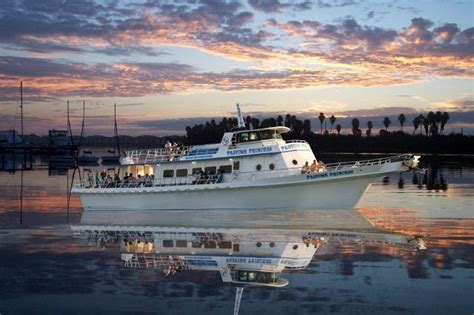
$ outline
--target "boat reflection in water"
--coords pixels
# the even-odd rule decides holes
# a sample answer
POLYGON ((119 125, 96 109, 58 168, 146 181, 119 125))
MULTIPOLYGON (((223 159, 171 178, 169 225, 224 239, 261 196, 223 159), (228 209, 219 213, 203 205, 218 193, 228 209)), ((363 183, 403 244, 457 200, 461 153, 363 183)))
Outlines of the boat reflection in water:
POLYGON ((413 250, 426 249, 422 238, 386 232, 374 227, 357 210, 328 211, 320 210, 307 212, 313 219, 304 218, 294 219, 295 211, 277 211, 271 214, 271 221, 265 222, 258 212, 240 211, 188 211, 132 212, 116 211, 84 211, 80 224, 71 226, 75 237, 85 240, 88 244, 117 252, 117 258, 121 257, 124 268, 153 269, 162 274, 169 276, 189 270, 218 272, 223 283, 231 284, 237 287, 234 313, 238 311, 244 287, 251 286, 263 286, 277 288, 289 285, 282 273, 306 268, 318 253, 335 244, 347 243, 392 246, 413 250), (186 215, 186 220, 181 219, 186 215), (220 218, 214 220, 208 218, 220 218))

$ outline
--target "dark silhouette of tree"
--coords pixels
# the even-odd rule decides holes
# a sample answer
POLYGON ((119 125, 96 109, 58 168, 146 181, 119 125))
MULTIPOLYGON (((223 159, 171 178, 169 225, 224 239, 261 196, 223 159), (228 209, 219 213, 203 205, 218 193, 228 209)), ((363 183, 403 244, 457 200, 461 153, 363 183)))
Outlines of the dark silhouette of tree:
POLYGON ((439 129, 440 126, 442 121, 443 113, 442 115, 441 111, 437 111, 435 114, 435 122, 437 125, 439 131, 440 127, 439 129))
POLYGON ((307 135, 306 136, 310 134, 311 130, 311 123, 309 119, 305 119, 303 122, 303 135, 307 135))
POLYGON ((300 138, 303 130, 303 123, 301 120, 297 119, 295 115, 294 115, 292 116, 291 117, 292 133, 292 137, 295 138, 300 138))
POLYGON ((383 123, 386 129, 385 129, 387 132, 389 125, 390 127, 391 121, 388 117, 387 117, 385 117, 383 121, 383 123))
POLYGON ((277 120, 277 124, 278 126, 282 126, 283 124, 283 117, 280 115, 278 115, 277 120))
POLYGON ((332 132, 334 123, 335 123, 337 119, 336 118, 334 115, 331 115, 331 117, 329 119, 331 126, 331 134, 332 132))
POLYGON ((246 126, 248 129, 252 129, 252 124, 251 126, 252 120, 253 119, 249 116, 246 116, 245 118, 245 122, 246 126))
POLYGON ((260 123, 259 119, 255 118, 251 118, 251 122, 252 128, 253 128, 255 129, 260 128, 260 123))
POLYGON ((336 127, 337 134, 340 135, 341 129, 341 125, 339 124, 337 124, 336 127))
POLYGON ((438 127, 436 123, 432 124, 430 126, 430 132, 431 136, 436 136, 438 133, 438 127))
POLYGON ((401 113, 398 118, 398 119, 400 123, 401 129, 403 132, 403 126, 406 120, 406 118, 404 114, 402 113, 401 113))
POLYGON ((432 128, 429 128, 433 125, 436 124, 436 114, 432 111, 431 111, 427 114, 428 124, 428 131, 429 129, 430 133, 432 128))
POLYGON ((367 137, 368 136, 371 136, 372 132, 373 125, 372 121, 369 120, 367 123, 367 128, 368 128, 366 132, 367 137))
POLYGON ((423 120, 423 126, 425 131, 425 135, 429 135, 428 134, 430 123, 429 119, 426 117, 424 117, 423 120))
POLYGON ((441 122, 440 129, 442 134, 444 131, 445 126, 449 119, 450 118, 449 113, 445 112, 443 112, 441 122))
POLYGON ((292 129, 292 125, 291 127, 292 121, 291 116, 292 115, 288 114, 285 116, 285 120, 284 125, 289 128, 292 129))
POLYGON ((320 121, 321 129, 321 135, 323 132, 323 122, 324 122, 326 117, 325 117, 324 113, 321 112, 318 117, 319 121, 320 121))
POLYGON ((423 125, 424 119, 425 118, 421 113, 419 116, 418 114, 418 118, 420 127, 420 136, 422 133, 422 129, 424 129, 420 126, 423 125))
POLYGON ((420 117, 418 116, 413 119, 413 123, 414 129, 413 134, 415 134, 415 133, 418 128, 421 122, 420 119, 420 117))
POLYGON ((351 124, 352 122, 352 131, 353 135, 357 136, 361 134, 361 132, 359 128, 360 127, 360 123, 358 118, 353 118, 351 124))

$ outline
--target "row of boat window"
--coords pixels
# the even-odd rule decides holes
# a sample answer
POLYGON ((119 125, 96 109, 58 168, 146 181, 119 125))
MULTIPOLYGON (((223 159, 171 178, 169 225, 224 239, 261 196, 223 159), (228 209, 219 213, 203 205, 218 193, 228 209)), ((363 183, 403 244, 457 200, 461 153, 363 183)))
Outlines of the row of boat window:
POLYGON ((238 271, 238 281, 245 282, 251 282, 270 283, 276 283, 280 275, 280 273, 274 272, 267 272, 247 271, 238 271))
MULTIPOLYGON (((220 241, 218 242, 214 240, 210 240, 203 242, 192 242, 192 248, 201 248, 201 247, 213 249, 217 248, 224 249, 232 249, 236 252, 239 252, 240 248, 239 244, 234 244, 230 241, 220 241)), ((162 244, 164 248, 170 248, 174 247, 181 248, 188 248, 188 240, 162 240, 162 244)))
MULTIPOLYGON (((232 165, 222 165, 218 167, 214 166, 205 167, 204 170, 200 167, 192 169, 191 173, 192 175, 205 174, 210 175, 214 175, 218 172, 223 174, 232 172, 233 169, 235 171, 240 169, 240 161, 234 161, 232 165)), ((176 177, 184 177, 188 176, 188 169, 185 168, 181 169, 176 169, 176 177)), ((175 170, 171 169, 163 170, 163 178, 175 177, 175 170)))
MULTIPOLYGON (((216 171, 221 174, 230 173, 234 170, 240 170, 240 165, 239 161, 234 161, 233 165, 225 165, 219 166, 218 170, 216 166, 205 167, 204 170, 201 168, 193 168, 191 174, 194 175, 200 174, 215 175, 216 171)), ((188 169, 177 169, 176 172, 176 177, 184 177, 188 176, 188 169)), ((163 170, 163 177, 165 178, 174 177, 175 174, 175 170, 163 170)), ((257 172, 262 170, 262 165, 257 163, 256 168, 257 172)), ((272 163, 269 166, 269 170, 274 170, 276 165, 272 163)))

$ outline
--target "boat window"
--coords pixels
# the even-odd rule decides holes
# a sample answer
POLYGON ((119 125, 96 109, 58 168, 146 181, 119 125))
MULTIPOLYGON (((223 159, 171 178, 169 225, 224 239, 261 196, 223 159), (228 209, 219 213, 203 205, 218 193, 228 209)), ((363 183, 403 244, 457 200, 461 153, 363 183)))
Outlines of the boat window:
POLYGON ((271 170, 274 170, 275 166, 272 162, 269 166, 270 171, 271 170))
POLYGON ((173 247, 174 243, 173 244, 173 240, 163 240, 163 247, 173 247))
POLYGON ((176 247, 180 247, 184 248, 187 247, 187 241, 185 240, 176 240, 176 247))
POLYGON ((188 170, 186 169, 178 169, 176 172, 176 176, 179 177, 186 177, 188 174, 188 170))
POLYGON ((233 164, 233 170, 239 170, 240 168, 240 162, 238 161, 234 161, 233 164))
POLYGON ((233 245, 232 247, 234 252, 240 252, 240 244, 233 244, 233 245))
POLYGON ((192 173, 193 175, 200 174, 202 172, 202 168, 194 168, 192 169, 192 173))
POLYGON ((249 136, 249 141, 253 141, 258 140, 257 133, 255 132, 251 132, 249 136))
POLYGON ((240 136, 239 142, 248 142, 249 140, 249 135, 246 131, 245 133, 241 133, 240 136))
POLYGON ((255 281, 257 278, 257 274, 254 272, 248 272, 248 281, 255 281))
POLYGON ((281 273, 267 272, 245 271, 240 271, 239 269, 238 274, 238 281, 244 282, 248 282, 269 283, 275 283, 278 279, 281 273))
POLYGON ((199 242, 194 241, 196 242, 192 242, 192 248, 201 248, 201 243, 199 242))
POLYGON ((230 241, 221 241, 218 243, 218 247, 222 249, 231 249, 232 247, 232 242, 230 241))
POLYGON ((174 170, 164 170, 163 173, 163 177, 173 177, 174 175, 174 170))
POLYGON ((259 163, 256 167, 256 170, 259 171, 260 171, 262 167, 259 163))
POLYGON ((214 166, 210 167, 205 167, 204 171, 206 175, 207 174, 216 174, 216 167, 214 166))
POLYGON ((232 165, 223 165, 219 167, 219 172, 222 173, 231 173, 232 171, 232 165))
POLYGON ((204 247, 207 248, 216 248, 216 241, 210 240, 211 241, 207 241, 204 243, 204 247))
POLYGON ((294 159, 295 160, 292 160, 293 165, 297 165, 298 163, 298 161, 294 159))
POLYGON ((259 136, 258 134, 260 140, 265 140, 274 138, 278 138, 274 135, 279 135, 276 131, 270 130, 264 130, 259 132, 259 136))

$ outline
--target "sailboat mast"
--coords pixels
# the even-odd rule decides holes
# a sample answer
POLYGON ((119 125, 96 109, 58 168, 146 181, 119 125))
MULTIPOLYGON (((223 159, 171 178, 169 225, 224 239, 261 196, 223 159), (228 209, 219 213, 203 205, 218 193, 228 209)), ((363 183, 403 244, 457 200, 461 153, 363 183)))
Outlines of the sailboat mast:
POLYGON ((118 152, 118 156, 122 155, 121 154, 120 149, 119 139, 117 123, 116 110, 116 103, 114 103, 114 135, 116 139, 116 145, 118 152))
POLYGON ((23 141, 24 132, 23 117, 23 92, 22 81, 20 81, 20 117, 21 135, 23 141))
POLYGON ((82 141, 84 136, 85 120, 85 101, 83 101, 82 118, 81 132, 80 136, 79 145, 79 150, 81 149, 82 141))
MULTIPOLYGON (((23 153, 24 157, 24 160, 21 168, 20 177, 20 224, 24 223, 23 222, 23 192, 24 178, 24 174, 23 172, 26 165, 26 150, 25 148, 23 153)), ((24 133, 23 118, 23 94, 22 81, 20 81, 20 120, 21 132, 22 142, 23 140, 24 133)), ((14 163, 14 170, 15 168, 16 167, 14 163)), ((14 142, 16 142, 15 139, 14 142)), ((24 142, 23 145, 24 147, 24 142)))

